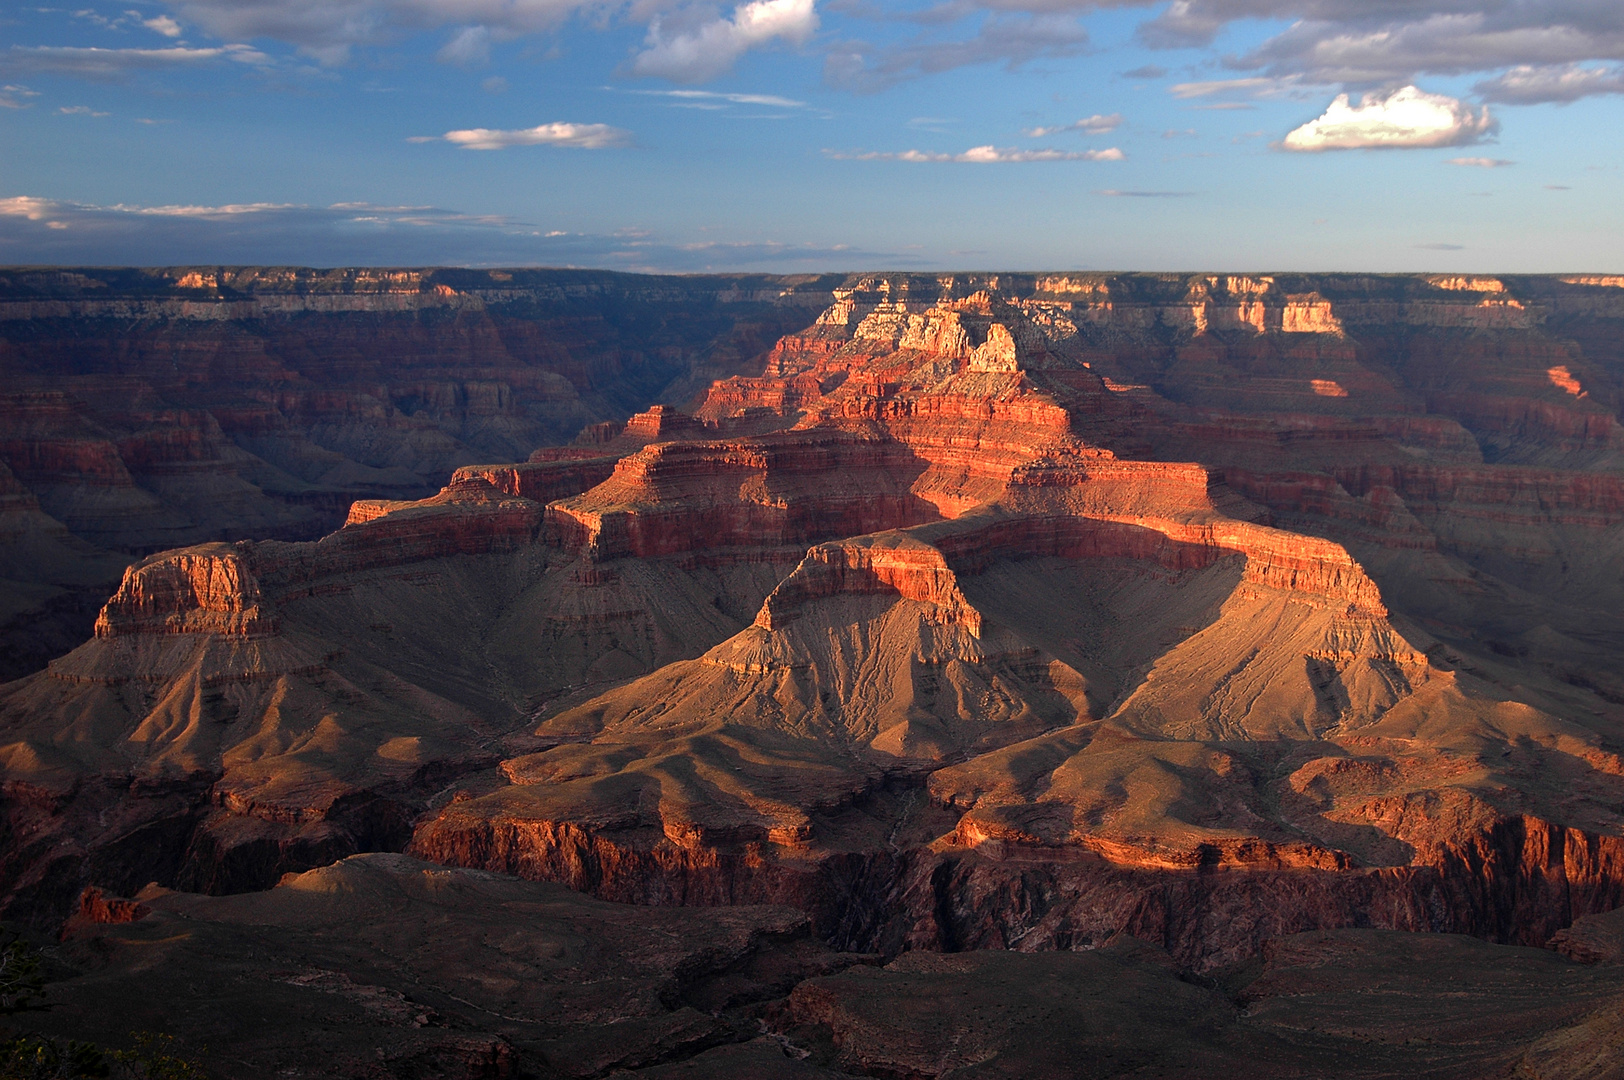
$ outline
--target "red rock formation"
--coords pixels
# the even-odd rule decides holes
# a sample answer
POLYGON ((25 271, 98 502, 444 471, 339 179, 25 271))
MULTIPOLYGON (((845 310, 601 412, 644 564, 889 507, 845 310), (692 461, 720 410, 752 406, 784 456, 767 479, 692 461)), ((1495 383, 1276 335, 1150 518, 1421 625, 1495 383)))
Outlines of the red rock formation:
POLYGON ((80 896, 78 915, 85 922, 104 925, 120 925, 138 921, 150 913, 151 909, 146 905, 134 900, 106 896, 100 889, 86 888, 80 896))
POLYGON ((165 554, 132 566, 98 618, 94 629, 98 639, 140 634, 204 634, 245 637, 276 634, 275 618, 265 610, 259 584, 240 552, 223 546, 214 550, 165 554))
MULTIPOLYGON (((648 903, 793 902, 833 941, 865 948, 1081 948, 1126 931, 1163 943, 1185 965, 1218 967, 1282 933, 1354 925, 1455 931, 1538 944, 1575 917, 1624 902, 1620 688, 1609 681, 1617 630, 1615 384, 1606 363, 1544 329, 1588 285, 1517 279, 1083 275, 863 275, 841 285, 825 315, 764 353, 757 375, 720 371, 691 416, 662 405, 511 465, 462 465, 437 497, 355 501, 347 527, 316 543, 244 543, 170 552, 132 568, 91 644, 0 699, 0 752, 38 805, 9 827, 41 851, 93 818, 74 777, 125 774, 186 803, 169 879, 220 890, 368 844, 402 846, 439 861, 561 881, 604 897, 648 903)), ((521 393, 502 378, 448 364, 390 382, 346 338, 347 389, 291 385, 219 422, 241 446, 318 430, 334 446, 381 425, 431 440, 445 423, 505 425, 521 393)), ((155 407, 110 445, 150 475, 199 463, 216 430, 197 414, 155 407)), ((25 859, 6 888, 36 904, 114 863, 100 838, 57 870, 25 859)), ((400 279, 381 293, 451 310, 485 350, 492 297, 400 279)), ((591 375, 560 360, 551 370, 580 393, 591 375)))

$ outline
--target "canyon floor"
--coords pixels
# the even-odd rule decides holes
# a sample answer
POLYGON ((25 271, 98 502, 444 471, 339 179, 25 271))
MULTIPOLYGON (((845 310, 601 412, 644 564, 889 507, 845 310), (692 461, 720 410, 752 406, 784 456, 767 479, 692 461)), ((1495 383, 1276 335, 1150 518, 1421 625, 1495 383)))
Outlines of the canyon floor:
POLYGON ((11 554, 6 633, 34 643, 0 693, 4 917, 50 944, 51 998, 39 1029, 81 1038, 109 1015, 204 1046, 220 1075, 1181 1076, 1615 1076, 1624 991, 1612 912, 1624 905, 1624 279, 1313 275, 857 275, 830 278, 664 279, 541 272, 186 270, 11 273, 0 285, 0 367, 17 387, 0 441, 0 540, 11 554), (104 601, 76 645, 73 616, 99 588, 104 601))

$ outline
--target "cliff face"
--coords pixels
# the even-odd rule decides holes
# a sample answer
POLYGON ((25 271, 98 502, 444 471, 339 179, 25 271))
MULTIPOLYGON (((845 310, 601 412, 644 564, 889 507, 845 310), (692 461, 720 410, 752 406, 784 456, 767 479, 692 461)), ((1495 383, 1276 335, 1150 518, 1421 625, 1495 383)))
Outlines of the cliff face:
MULTIPOLYGON (((865 276, 830 284, 833 303, 759 351, 756 366, 692 386, 691 413, 662 405, 497 464, 458 464, 437 496, 354 499, 344 527, 318 541, 242 540, 164 552, 131 565, 84 646, 0 691, 0 747, 10 788, 6 896, 15 914, 47 921, 88 883, 128 893, 151 879, 220 893, 270 886, 279 875, 372 847, 569 885, 611 900, 671 904, 791 903, 839 947, 1081 949, 1125 931, 1164 944, 1183 965, 1216 968, 1283 934, 1345 926, 1448 930, 1537 945, 1575 918, 1624 904, 1624 684, 1617 680, 1624 509, 1616 392, 1624 357, 1592 352, 1615 284, 1543 279, 1101 275, 865 276)), ((85 461, 84 491, 124 506, 164 468, 192 477, 293 430, 374 439, 427 411, 448 439, 448 409, 501 418, 520 390, 449 391, 423 376, 409 417, 388 393, 293 387, 237 410, 153 406, 138 438, 66 397, 29 399, 85 461)), ((282 334, 387 295, 387 318, 429 319, 412 333, 516 334, 496 285, 389 276, 309 284, 282 334)), ((197 273, 213 304, 251 305, 298 291, 197 273)), ((18 452, 36 477, 66 476, 67 449, 18 452)), ((558 304, 590 304, 601 286, 560 276, 558 304)), ((350 354, 346 378, 405 386, 350 354)), ((18 513, 48 504, 17 483, 18 513)))
MULTIPOLYGON (((312 539, 340 524, 356 499, 409 499, 431 494, 459 465, 522 460, 536 448, 565 442, 586 424, 622 418, 662 398, 677 400, 768 347, 779 334, 803 325, 826 300, 827 283, 815 278, 728 277, 663 279, 588 273, 189 267, 160 270, 0 270, 0 462, 53 522, 100 551, 134 556, 199 542, 248 538, 312 539)), ((26 588, 24 574, 0 577, 0 679, 20 677, 89 635, 94 607, 117 585, 120 560, 105 557, 90 568, 70 558, 51 571, 45 592, 26 588)), ((8 545, 0 562, 24 559, 8 545)))

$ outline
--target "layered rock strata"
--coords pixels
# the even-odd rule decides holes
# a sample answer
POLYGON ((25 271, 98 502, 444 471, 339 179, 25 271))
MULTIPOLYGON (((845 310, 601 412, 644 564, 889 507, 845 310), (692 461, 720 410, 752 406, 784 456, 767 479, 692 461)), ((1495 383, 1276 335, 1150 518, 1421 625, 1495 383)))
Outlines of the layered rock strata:
POLYGON ((868 275, 841 282, 823 316, 694 397, 692 414, 658 407, 517 463, 462 467, 433 499, 356 501, 345 527, 316 543, 244 542, 155 555, 130 569, 89 644, 0 694, 15 851, 6 887, 13 912, 46 920, 90 884, 131 892, 151 866, 166 884, 233 892, 365 847, 405 848, 432 861, 562 882, 605 899, 665 904, 789 903, 840 949, 1087 949, 1125 931, 1163 945, 1183 966, 1215 970, 1283 934, 1351 926, 1458 932, 1537 945, 1577 918, 1624 904, 1624 689, 1610 674, 1618 657, 1617 363, 1558 331, 1618 317, 1590 294, 1613 286, 1540 279, 1050 275, 868 275))
MULTIPOLYGON (((459 465, 522 460, 533 450, 565 441, 584 424, 621 418, 658 400, 677 400, 770 346, 779 333, 800 327, 827 299, 828 282, 817 278, 715 277, 676 280, 596 273, 188 267, 146 270, 0 269, 0 465, 52 521, 99 552, 136 556, 207 541, 316 538, 340 524, 356 499, 409 500, 432 494, 459 465)), ((0 529, 0 564, 25 564, 36 573, 0 573, 0 679, 23 675, 89 637, 96 605, 115 587, 124 559, 90 560, 13 540, 0 529), (30 588, 36 578, 56 588, 30 588)), ((530 470, 528 495, 558 496, 577 482, 545 480, 546 470, 530 470)))

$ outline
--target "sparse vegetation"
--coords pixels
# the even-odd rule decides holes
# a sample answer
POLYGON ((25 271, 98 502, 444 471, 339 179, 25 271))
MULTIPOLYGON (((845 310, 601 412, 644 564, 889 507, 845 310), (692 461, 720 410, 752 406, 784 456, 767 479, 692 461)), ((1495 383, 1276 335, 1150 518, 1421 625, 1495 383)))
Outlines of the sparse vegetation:
POLYGON ((41 998, 44 982, 38 953, 19 936, 9 931, 0 931, 0 1015, 14 1013, 27 1008, 41 998))
POLYGON ((78 1078, 107 1078, 111 1080, 206 1080, 207 1074, 197 1061, 166 1034, 140 1032, 134 1034, 135 1049, 109 1051, 90 1043, 29 1035, 17 1036, 0 1041, 0 1080, 74 1080, 78 1078))
POLYGON ((55 1080, 59 1078, 108 1077, 112 1075, 105 1053, 92 1044, 24 1035, 0 1041, 0 1080, 55 1080))

